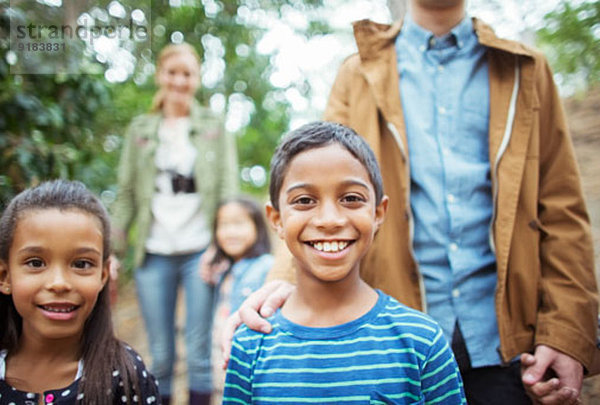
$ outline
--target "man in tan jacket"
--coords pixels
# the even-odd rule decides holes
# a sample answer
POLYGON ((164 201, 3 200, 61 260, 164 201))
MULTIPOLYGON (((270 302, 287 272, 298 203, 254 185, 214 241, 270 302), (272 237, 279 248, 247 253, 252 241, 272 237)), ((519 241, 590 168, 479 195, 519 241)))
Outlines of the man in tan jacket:
MULTIPOLYGON (((405 21, 389 26, 361 20, 353 25, 359 52, 343 62, 333 87, 324 118, 350 126, 367 140, 380 162, 386 194, 390 197, 390 209, 373 247, 365 259, 363 279, 406 304, 429 313, 441 324, 459 362, 469 403, 529 403, 526 393, 544 403, 577 403, 584 371, 594 371, 592 361, 596 353, 597 294, 590 229, 567 125, 551 73, 544 56, 518 43, 500 39, 481 21, 465 17, 465 0, 410 0, 410 12, 405 21)), ((275 285, 268 286, 239 311, 245 322, 258 328, 270 328, 254 313, 275 285)), ((273 295, 260 312, 266 316, 285 299, 286 287, 273 295)), ((291 265, 276 265, 270 278, 287 278, 291 265)))

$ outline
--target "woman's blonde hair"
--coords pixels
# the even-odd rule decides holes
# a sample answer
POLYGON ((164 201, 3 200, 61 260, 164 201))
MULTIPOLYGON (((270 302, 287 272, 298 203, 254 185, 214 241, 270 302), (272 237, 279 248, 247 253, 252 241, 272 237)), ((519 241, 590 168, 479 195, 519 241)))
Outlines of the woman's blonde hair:
MULTIPOLYGON (((156 66, 156 76, 159 73, 162 66, 166 60, 172 56, 183 53, 187 53, 193 56, 200 68, 201 64, 201 59, 198 53, 194 47, 186 42, 178 44, 170 44, 163 47, 158 56, 156 66)), ((164 93, 160 88, 156 93, 152 101, 151 112, 159 112, 162 108, 164 97, 164 93)))

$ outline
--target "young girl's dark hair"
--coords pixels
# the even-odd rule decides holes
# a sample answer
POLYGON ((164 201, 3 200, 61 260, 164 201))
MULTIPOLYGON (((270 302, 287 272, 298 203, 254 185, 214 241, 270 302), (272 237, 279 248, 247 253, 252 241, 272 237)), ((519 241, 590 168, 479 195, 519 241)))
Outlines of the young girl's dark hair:
POLYGON ((267 228, 262 209, 255 200, 245 196, 238 196, 223 200, 218 204, 213 224, 213 242, 217 251, 212 261, 212 265, 218 263, 224 259, 233 260, 225 252, 218 242, 216 236, 218 221, 218 213, 220 208, 230 203, 236 203, 241 205, 248 213, 255 226, 257 235, 255 243, 245 252, 243 256, 249 258, 257 257, 270 252, 270 241, 267 228))
MULTIPOLYGON (((134 393, 129 387, 133 387, 139 393, 139 382, 131 356, 127 353, 125 345, 114 336, 110 308, 108 282, 99 294, 96 304, 85 323, 80 346, 80 356, 84 364, 84 376, 79 385, 79 393, 84 393, 84 403, 95 404, 112 403, 111 397, 106 394, 111 391, 113 371, 119 372, 128 404, 133 402, 134 393)), ((43 183, 36 187, 25 190, 16 196, 9 204, 0 218, 0 260, 8 264, 10 248, 18 221, 30 212, 48 209, 58 209, 62 211, 77 210, 93 216, 100 221, 103 235, 103 266, 109 257, 110 241, 110 223, 108 213, 102 204, 82 183, 74 181, 57 180, 43 183)), ((22 332, 22 320, 13 303, 11 296, 0 294, 0 349, 5 349, 10 353, 18 348, 19 338, 22 332)))

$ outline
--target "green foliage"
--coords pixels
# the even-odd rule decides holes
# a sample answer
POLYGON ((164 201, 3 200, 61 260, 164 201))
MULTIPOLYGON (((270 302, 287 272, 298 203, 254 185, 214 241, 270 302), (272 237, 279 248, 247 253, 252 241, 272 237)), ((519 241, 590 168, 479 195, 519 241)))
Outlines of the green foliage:
POLYGON ((587 1, 573 4, 569 2, 563 1, 558 9, 549 13, 545 17, 545 26, 537 32, 538 44, 548 56, 551 64, 556 72, 565 75, 567 81, 580 83, 584 88, 600 81, 600 1, 587 1))
MULTIPOLYGON (((108 82, 103 73, 111 66, 106 62, 99 62, 92 54, 78 53, 77 66, 87 72, 94 71, 99 74, 75 74, 21 75, 11 74, 9 44, 10 16, 26 23, 30 15, 27 0, 9 10, 9 1, 0 0, 0 206, 22 189, 43 180, 58 177, 82 180, 97 193, 115 190, 116 170, 124 129, 133 116, 148 110, 155 90, 152 66, 160 49, 171 41, 176 32, 196 48, 207 62, 209 57, 221 64, 223 73, 210 84, 200 89, 198 99, 207 105, 215 93, 225 101, 225 112, 235 116, 234 100, 242 100, 251 105, 249 117, 236 132, 241 167, 260 165, 267 170, 271 155, 280 135, 287 130, 289 106, 283 95, 286 89, 274 88, 270 81, 272 55, 257 53, 257 44, 266 31, 264 17, 276 18, 287 10, 310 11, 321 5, 322 0, 207 0, 197 1, 181 0, 182 6, 171 6, 169 0, 152 0, 148 19, 152 25, 150 49, 131 49, 136 61, 135 70, 124 83, 108 82)), ((58 21, 66 15, 74 18, 100 2, 63 2, 63 9, 48 7, 48 18, 58 21)), ((304 34, 308 36, 326 33, 329 27, 315 16, 304 34)), ((140 7, 140 1, 120 0, 121 5, 128 11, 140 7)), ((244 185, 244 191, 263 193, 266 186, 256 187, 249 183, 244 185)), ((306 94, 308 90, 305 82, 291 84, 306 94)), ((35 63, 44 64, 43 54, 35 63)))
MULTIPOLYGON (((0 120, 0 165, 2 169, 0 184, 0 198, 4 201, 26 186, 49 178, 78 178, 85 181, 93 189, 100 190, 106 185, 96 180, 104 173, 111 170, 109 160, 104 154, 102 136, 96 136, 93 130, 96 122, 96 111, 105 107, 110 103, 109 92, 105 85, 93 77, 83 76, 70 76, 59 79, 52 76, 23 76, 12 80, 2 74, 2 97, 0 104, 1 115, 0 120)), ((0 64, 6 64, 3 59, 0 64)))
MULTIPOLYGON (((48 179, 65 178, 81 180, 99 194, 115 181, 114 170, 118 156, 118 140, 111 134, 115 124, 121 125, 131 117, 125 117, 119 122, 107 120, 107 112, 114 109, 115 104, 112 90, 101 74, 15 74, 10 72, 9 62, 14 56, 9 47, 10 18, 15 18, 20 22, 27 22, 26 11, 16 8, 8 9, 10 2, 2 0, 0 6, 0 209, 17 193, 27 187, 48 179)), ((104 72, 104 66, 90 58, 80 61, 100 72, 104 72)), ((44 64, 48 62, 44 53, 33 54, 34 63, 44 64)), ((49 15, 56 15, 56 10, 50 10, 49 15)))
MULTIPOLYGON (((230 115, 235 113, 232 98, 248 100, 253 106, 249 123, 238 130, 236 135, 241 168, 258 165, 268 170, 271 155, 281 134, 287 130, 289 106, 282 95, 285 89, 274 88, 268 80, 272 70, 271 61, 273 55, 260 54, 257 50, 257 44, 265 33, 266 28, 253 20, 262 17, 278 18, 287 10, 291 8, 301 11, 309 11, 322 4, 322 0, 299 1, 295 0, 282 1, 278 0, 222 0, 217 2, 206 0, 199 6, 198 2, 186 2, 180 7, 157 6, 153 4, 152 25, 161 28, 153 31, 152 50, 155 55, 169 42, 172 34, 178 32, 182 34, 185 41, 195 46, 202 58, 206 61, 211 57, 215 60, 215 54, 207 55, 207 52, 216 52, 224 62, 225 70, 221 79, 211 88, 202 87, 199 92, 199 99, 206 104, 214 94, 221 94, 225 100, 225 109, 230 115), (206 49, 209 43, 214 45, 214 38, 218 39, 220 49, 206 49)), ((328 32, 328 26, 322 21, 316 19, 311 21, 304 35, 313 35, 328 32)), ((242 183, 243 191, 259 194, 264 193, 266 185, 257 187, 250 183, 242 183)), ((301 89, 306 88, 306 82, 292 84, 301 89)))
POLYGON ((86 181, 92 189, 101 190, 106 184, 97 180, 110 169, 110 162, 103 150, 103 137, 95 134, 94 130, 97 119, 97 112, 111 103, 110 93, 102 80, 95 76, 75 75, 12 75, 7 62, 9 21, 6 0, 0 3, 0 39, 0 206, 25 187, 49 178, 77 178, 86 181))

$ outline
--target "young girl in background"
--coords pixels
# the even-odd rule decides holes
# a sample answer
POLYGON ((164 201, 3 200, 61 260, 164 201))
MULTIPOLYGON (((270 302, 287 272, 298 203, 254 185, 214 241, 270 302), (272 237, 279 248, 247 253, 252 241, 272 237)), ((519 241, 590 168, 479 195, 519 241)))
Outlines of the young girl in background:
POLYGON ((204 264, 202 268, 202 275, 205 280, 218 286, 217 304, 215 311, 213 331, 213 371, 214 383, 213 400, 218 399, 222 393, 225 373, 222 368, 222 358, 219 345, 219 337, 223 324, 229 315, 237 310, 243 301, 254 291, 261 287, 273 262, 273 257, 270 252, 270 244, 268 232, 261 208, 256 202, 247 197, 237 197, 221 202, 218 207, 213 229, 215 252, 211 258, 209 253, 203 258, 204 264))
POLYGON ((110 312, 108 283, 109 267, 109 216, 99 200, 80 183, 57 180, 24 191, 12 200, 0 218, 0 404, 31 404, 157 404, 160 399, 154 377, 148 373, 139 355, 114 336, 110 312))

